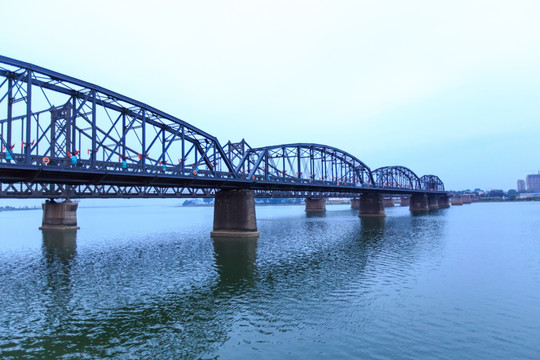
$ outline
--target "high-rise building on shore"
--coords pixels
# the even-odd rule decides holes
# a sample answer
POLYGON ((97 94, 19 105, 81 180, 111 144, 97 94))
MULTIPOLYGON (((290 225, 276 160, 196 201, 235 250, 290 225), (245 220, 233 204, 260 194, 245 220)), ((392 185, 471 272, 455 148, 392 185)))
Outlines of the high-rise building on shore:
POLYGON ((520 192, 525 192, 526 190, 526 186, 525 181, 520 179, 520 180, 517 181, 517 191, 520 192))
POLYGON ((527 189, 528 191, 535 192, 540 192, 540 172, 539 170, 539 174, 535 174, 527 175, 526 179, 527 189))

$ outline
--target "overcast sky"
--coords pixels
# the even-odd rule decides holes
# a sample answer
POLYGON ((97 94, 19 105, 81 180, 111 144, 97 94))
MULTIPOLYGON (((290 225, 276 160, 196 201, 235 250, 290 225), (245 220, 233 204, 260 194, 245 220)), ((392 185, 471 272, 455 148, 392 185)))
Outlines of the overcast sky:
POLYGON ((311 142, 335 146, 355 155, 373 169, 389 165, 403 165, 422 175, 437 174, 449 189, 516 189, 516 180, 540 170, 540 1, 269 1, 53 1, 0 0, 0 53, 94 83, 153 106, 182 119, 217 137, 222 144, 244 138, 253 147, 294 142, 311 142))

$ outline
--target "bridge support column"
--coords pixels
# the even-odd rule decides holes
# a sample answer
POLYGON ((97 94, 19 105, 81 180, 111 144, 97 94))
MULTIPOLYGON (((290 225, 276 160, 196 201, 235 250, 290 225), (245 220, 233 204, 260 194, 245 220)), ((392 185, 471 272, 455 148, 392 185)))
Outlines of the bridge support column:
POLYGON ((384 208, 383 199, 382 194, 370 193, 363 193, 360 198, 360 206, 359 217, 382 217, 386 216, 384 208))
POLYGON ((257 229, 255 208, 254 195, 254 191, 240 190, 220 190, 215 194, 213 231, 211 233, 211 237, 255 237, 259 235, 257 229))
POLYGON ((53 200, 48 200, 44 203, 42 205, 43 212, 42 225, 39 229, 80 229, 77 225, 77 218, 76 214, 78 203, 73 202, 68 199, 63 202, 58 203, 53 200))
POLYGON ((451 199, 451 205, 454 206, 459 206, 463 205, 463 203, 461 195, 454 195, 451 199))
POLYGON ((409 206, 410 204, 410 197, 408 196, 401 196, 400 198, 400 202, 401 206, 409 206))
POLYGON ((428 199, 426 195, 427 194, 413 194, 410 199, 410 204, 409 208, 412 213, 421 213, 428 212, 429 210, 428 199))
POLYGON ((438 196, 436 195, 427 195, 428 204, 429 210, 435 210, 439 209, 439 203, 438 196))
POLYGON ((438 202, 439 208, 449 208, 450 206, 450 199, 448 195, 441 195, 440 197, 439 195, 438 202))
POLYGON ((326 199, 324 198, 306 198, 305 201, 305 211, 308 212, 325 212, 326 210, 326 199))
POLYGON ((360 199, 356 198, 352 198, 354 199, 350 199, 351 207, 351 209, 358 210, 360 209, 360 199))
POLYGON ((385 198, 384 197, 383 202, 384 207, 394 207, 394 199, 392 198, 385 198))
POLYGON ((470 204, 472 203, 472 199, 470 194, 466 194, 462 195, 462 203, 465 204, 470 204))

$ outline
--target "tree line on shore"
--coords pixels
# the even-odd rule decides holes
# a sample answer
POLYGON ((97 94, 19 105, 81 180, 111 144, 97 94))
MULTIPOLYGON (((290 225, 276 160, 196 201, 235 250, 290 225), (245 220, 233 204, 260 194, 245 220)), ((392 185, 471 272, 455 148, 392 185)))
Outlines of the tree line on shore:
POLYGON ((479 201, 500 200, 512 200, 521 201, 540 200, 540 194, 527 191, 519 192, 514 189, 510 189, 506 191, 499 189, 495 189, 487 191, 481 189, 477 188, 473 190, 452 191, 453 194, 460 195, 465 194, 469 194, 477 196, 479 201))

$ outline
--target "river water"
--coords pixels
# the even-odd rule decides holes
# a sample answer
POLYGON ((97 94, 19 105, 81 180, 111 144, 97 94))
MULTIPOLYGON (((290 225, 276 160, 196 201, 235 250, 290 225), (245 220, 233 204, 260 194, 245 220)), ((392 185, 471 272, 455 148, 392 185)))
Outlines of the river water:
POLYGON ((213 241, 209 235, 212 225, 213 207, 180 207, 168 202, 152 201, 138 206, 120 205, 86 206, 82 200, 78 212, 80 230, 69 232, 41 232, 41 210, 0 213, 0 358, 80 358, 269 359, 351 359, 452 359, 538 358, 540 351, 540 202, 514 203, 478 203, 437 211, 421 216, 412 216, 406 208, 388 208, 385 220, 362 221, 347 205, 331 205, 324 216, 307 216, 302 206, 265 206, 256 208, 260 237, 256 240, 213 241))

